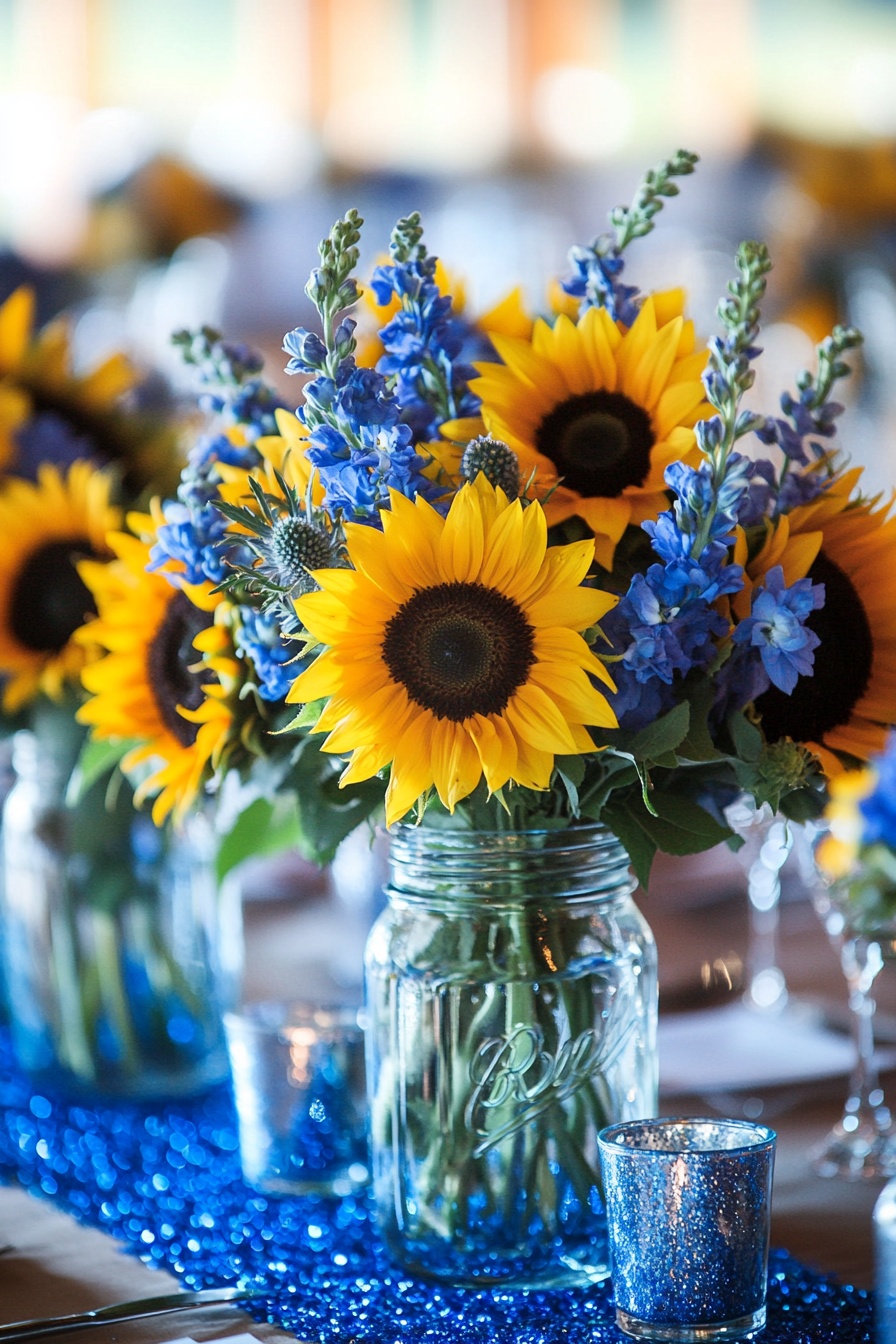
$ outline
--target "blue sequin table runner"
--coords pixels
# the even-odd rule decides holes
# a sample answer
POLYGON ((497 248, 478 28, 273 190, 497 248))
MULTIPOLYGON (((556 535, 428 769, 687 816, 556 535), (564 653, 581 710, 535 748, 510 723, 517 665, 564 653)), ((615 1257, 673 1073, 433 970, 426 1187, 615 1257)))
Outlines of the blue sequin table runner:
MULTIPOLYGON (((610 1292, 606 1285, 580 1290, 514 1292, 449 1290, 409 1277, 395 1267, 375 1239, 366 1199, 274 1198, 260 1196, 241 1183, 232 1098, 225 1088, 196 1101, 158 1106, 71 1106, 37 1094, 12 1066, 6 1035, 0 1031, 0 1178, 47 1198, 82 1221, 121 1239, 135 1254, 176 1274, 188 1288, 245 1281, 264 1295, 247 1305, 251 1315, 320 1344, 591 1344, 618 1344, 628 1338, 615 1329, 610 1292)), ((783 1252, 775 1250, 770 1259, 769 1323, 761 1344, 856 1344, 873 1340, 871 1295, 811 1272, 783 1252)))

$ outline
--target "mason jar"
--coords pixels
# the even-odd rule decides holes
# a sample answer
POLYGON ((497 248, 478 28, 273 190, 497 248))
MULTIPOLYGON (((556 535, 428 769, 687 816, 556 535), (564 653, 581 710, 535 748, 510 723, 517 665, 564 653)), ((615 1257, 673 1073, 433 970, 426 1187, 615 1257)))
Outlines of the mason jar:
POLYGON ((2 887, 0 930, 13 1048, 16 1061, 38 1086, 78 1097, 160 1098, 194 1093, 227 1077, 228 1061, 221 1015, 238 997, 242 957, 239 891, 234 885, 218 889, 214 869, 215 847, 211 825, 201 811, 187 817, 182 826, 158 829, 147 815, 134 810, 132 790, 122 781, 116 796, 103 781, 68 806, 65 797, 72 764, 71 753, 30 732, 20 732, 14 742, 15 782, 2 811, 2 887))
POLYGON ((416 1273, 462 1285, 558 1286, 603 1279, 609 1272, 605 1219, 600 1186, 597 1133, 609 1123, 655 1115, 657 1092, 657 991, 655 942, 634 901, 628 857, 615 836, 597 824, 555 830, 490 832, 399 826, 392 833, 387 907, 372 929, 367 948, 367 1057, 374 1199, 380 1229, 395 1258, 416 1273))

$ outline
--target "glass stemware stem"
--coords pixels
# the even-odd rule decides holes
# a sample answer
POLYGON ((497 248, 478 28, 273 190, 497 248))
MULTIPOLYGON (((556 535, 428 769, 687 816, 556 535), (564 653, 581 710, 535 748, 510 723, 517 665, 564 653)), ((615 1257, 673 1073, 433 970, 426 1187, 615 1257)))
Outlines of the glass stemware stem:
POLYGON ((785 818, 776 816, 766 804, 758 810, 750 799, 743 797, 727 809, 727 820, 744 841, 739 857, 747 878, 749 936, 746 963, 746 987, 742 998, 749 1008, 762 1013, 778 1014, 788 1002, 788 991, 784 973, 779 964, 778 938, 780 917, 781 871, 791 852, 794 841, 793 827, 785 818))
POLYGON ((874 1019, 876 1008, 874 984, 884 964, 884 944, 889 951, 889 940, 856 931, 845 925, 837 933, 829 919, 825 921, 830 936, 839 944, 841 965, 848 984, 850 1017, 856 1057, 843 1114, 823 1144, 810 1155, 813 1167, 821 1175, 869 1178, 896 1174, 896 1135, 892 1118, 880 1084, 875 1056, 874 1019))
POLYGON ((875 1057, 874 1017, 876 1010, 876 999, 873 992, 874 983, 883 965, 880 946, 876 941, 858 937, 844 939, 841 961, 849 989, 849 1004, 856 1055, 856 1063, 850 1077, 845 1114, 855 1116, 857 1123, 852 1132, 867 1128, 876 1135, 890 1132, 892 1125, 890 1111, 884 1103, 875 1057))

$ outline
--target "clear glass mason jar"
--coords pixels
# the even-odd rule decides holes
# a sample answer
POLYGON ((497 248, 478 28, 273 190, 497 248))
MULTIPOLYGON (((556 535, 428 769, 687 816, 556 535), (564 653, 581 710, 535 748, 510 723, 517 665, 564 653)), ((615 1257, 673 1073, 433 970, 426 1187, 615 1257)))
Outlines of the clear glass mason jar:
POLYGON ((76 1097, 158 1098, 191 1094, 227 1077, 229 1067, 221 1015, 236 1002, 241 974, 242 944, 238 888, 216 889, 213 834, 208 818, 197 812, 180 828, 157 829, 147 815, 134 811, 132 791, 123 783, 116 799, 108 798, 104 780, 74 806, 66 806, 65 793, 71 768, 71 746, 25 732, 16 734, 14 746, 16 781, 2 810, 2 893, 0 927, 13 1048, 16 1059, 38 1086, 76 1097))
POLYGON ((493 833, 401 826, 392 832, 389 904, 371 931, 367 951, 367 1058, 374 1198, 381 1230, 396 1259, 417 1273, 463 1285, 559 1286, 607 1277, 609 1268, 596 1139, 599 1129, 617 1121, 656 1114, 656 951, 652 934, 633 902, 628 857, 615 837, 598 824, 561 830, 493 833))

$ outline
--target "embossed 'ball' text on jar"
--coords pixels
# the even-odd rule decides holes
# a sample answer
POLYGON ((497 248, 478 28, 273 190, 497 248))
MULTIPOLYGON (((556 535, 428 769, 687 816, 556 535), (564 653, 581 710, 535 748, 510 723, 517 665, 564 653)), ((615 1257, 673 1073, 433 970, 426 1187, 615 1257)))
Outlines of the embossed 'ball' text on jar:
POLYGON ((371 931, 367 952, 367 1057, 374 1195, 380 1229, 395 1258, 416 1273, 462 1285, 557 1286, 600 1280, 609 1273, 605 1216, 600 1191, 597 1133, 607 1124, 656 1114, 656 949, 650 930, 634 903, 628 856, 614 836, 598 824, 553 830, 492 832, 400 826, 391 833, 389 904, 371 931))

